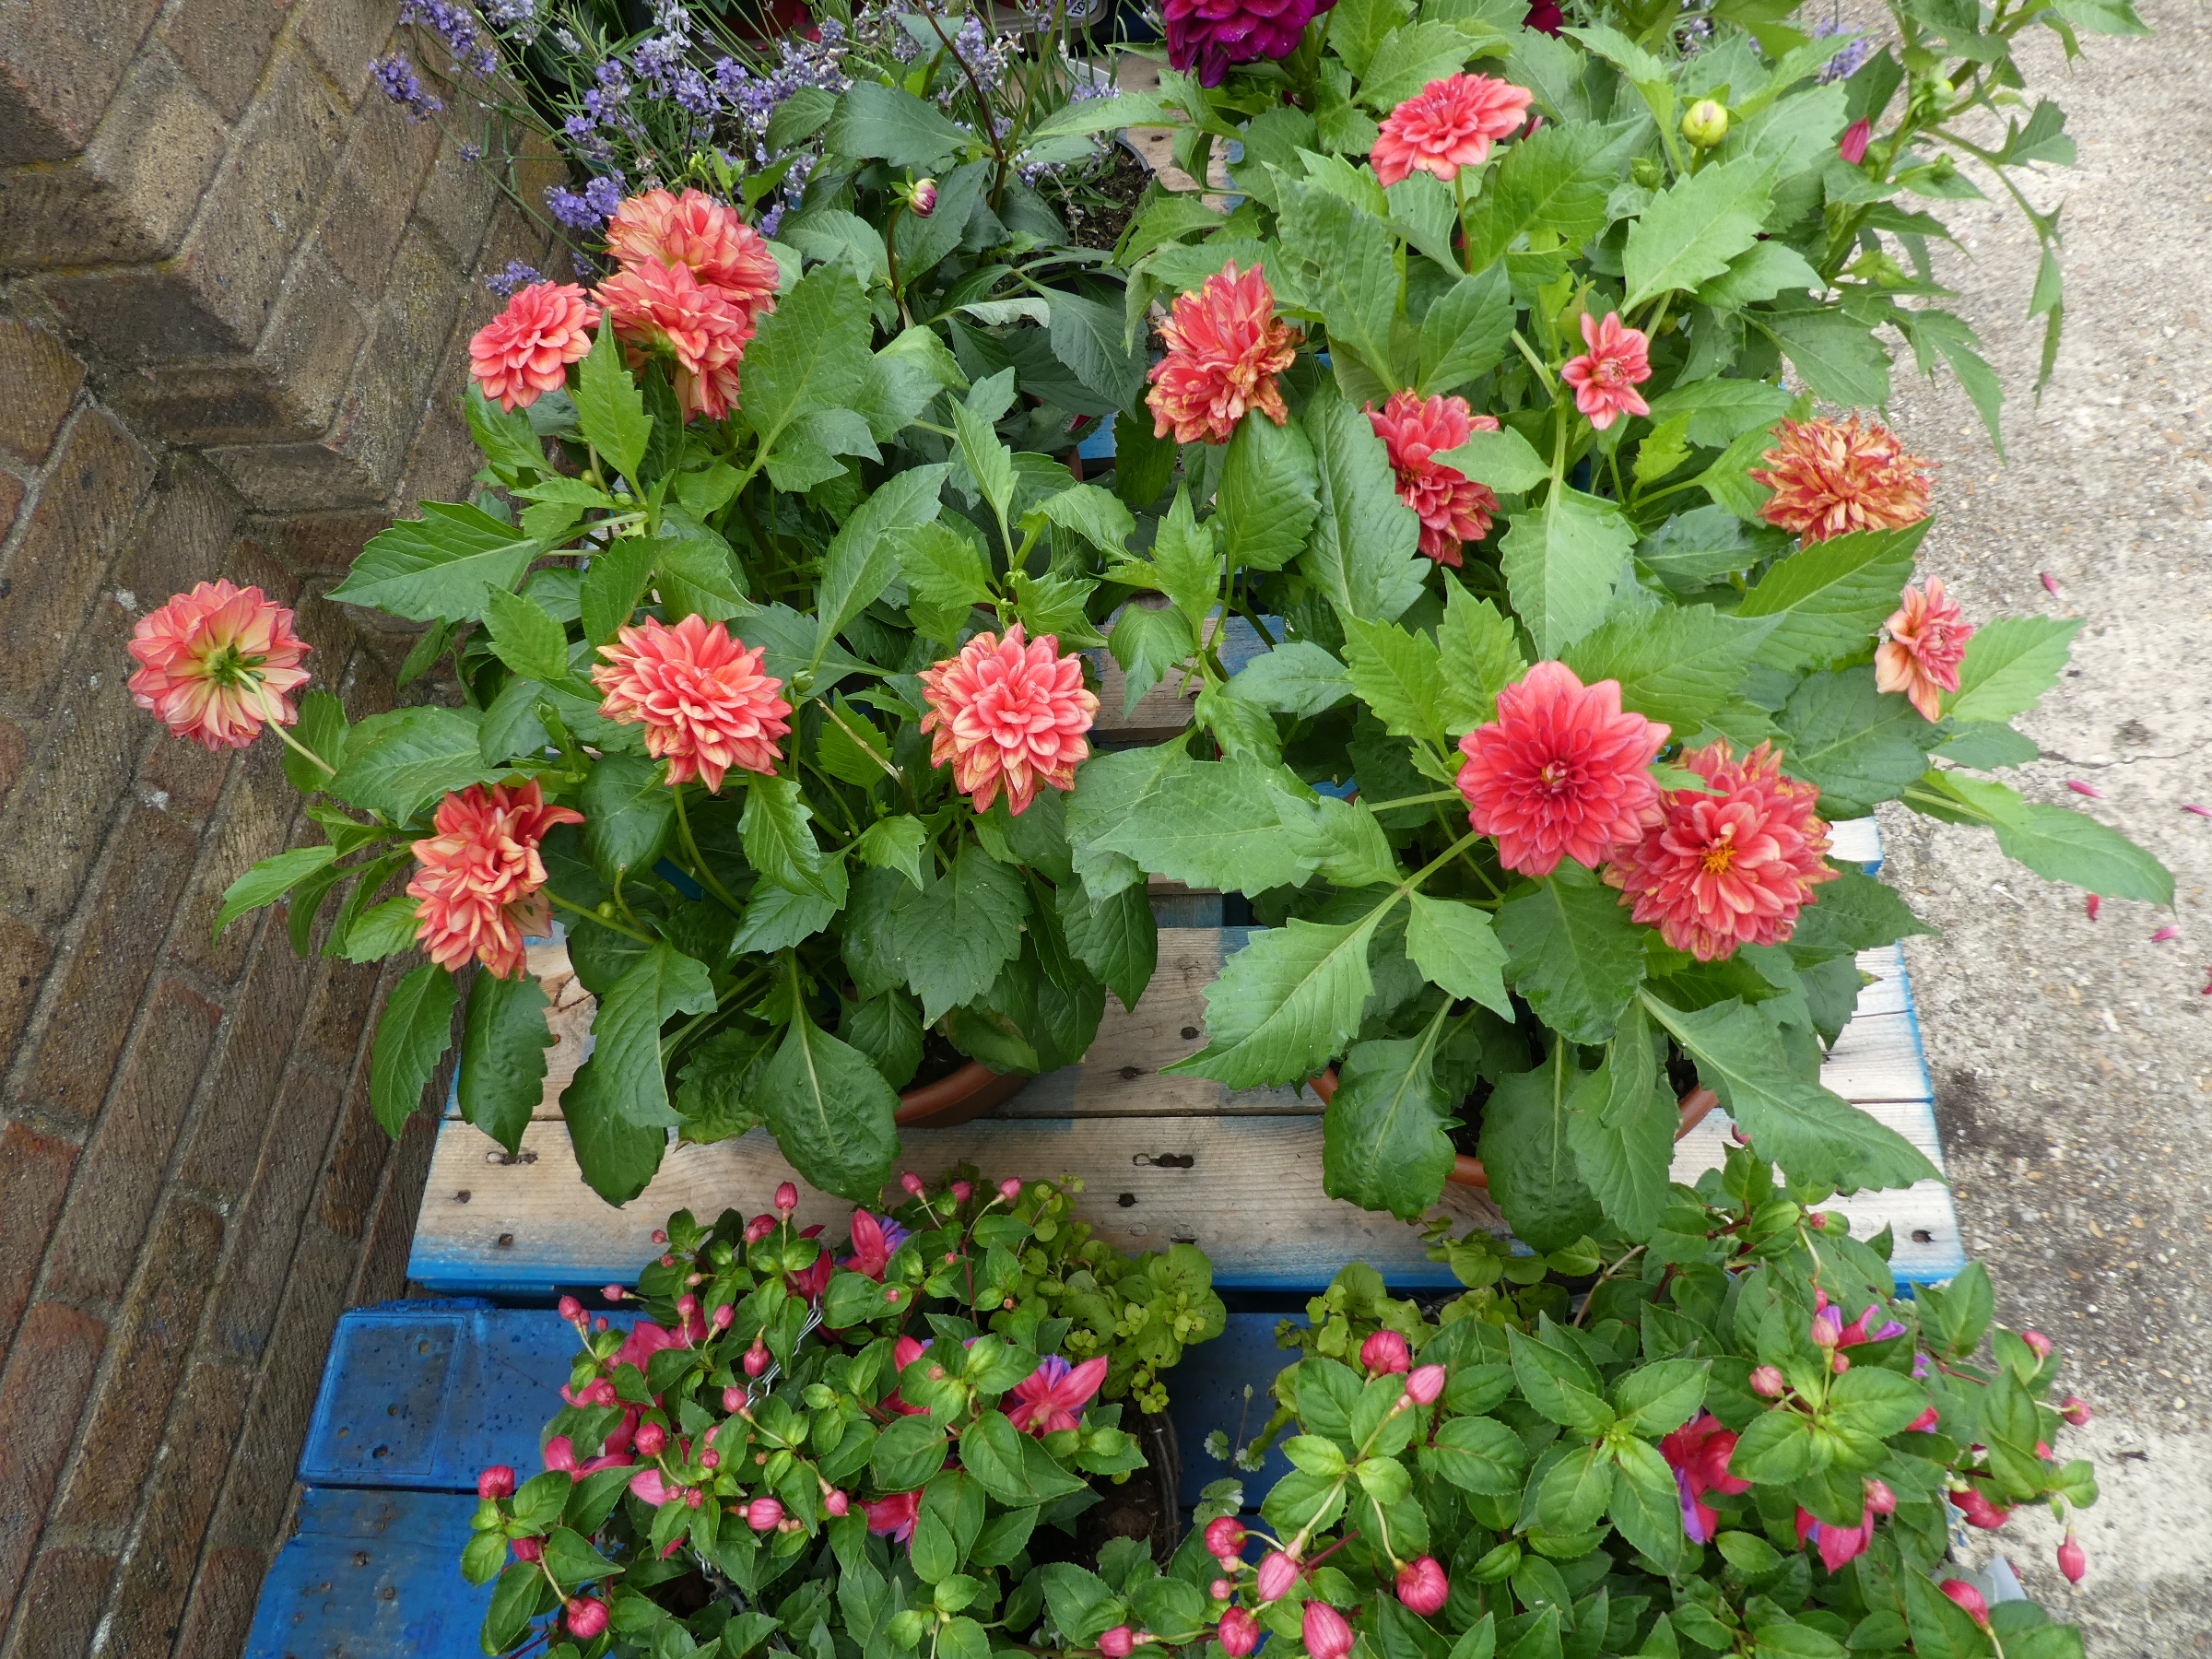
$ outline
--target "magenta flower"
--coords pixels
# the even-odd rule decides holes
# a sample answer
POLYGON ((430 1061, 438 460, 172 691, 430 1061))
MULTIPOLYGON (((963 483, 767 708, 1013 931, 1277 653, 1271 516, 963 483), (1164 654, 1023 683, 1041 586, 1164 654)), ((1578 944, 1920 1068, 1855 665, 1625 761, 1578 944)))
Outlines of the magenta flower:
POLYGON ((1279 60, 1291 55, 1308 24, 1318 13, 1329 9, 1334 0, 1166 0, 1165 21, 1171 65, 1185 73, 1195 67, 1202 87, 1218 87, 1232 65, 1269 58, 1279 60))
POLYGON ((1012 1391, 1021 1404, 1006 1413, 1016 1428, 1038 1434, 1077 1428, 1079 1411, 1093 1398, 1105 1379, 1110 1361, 1102 1356, 1072 1367, 1064 1358, 1053 1355, 1044 1359, 1036 1371, 1012 1391))
POLYGON ((1795 1526, 1800 1547, 1809 1542, 1815 1545, 1825 1567, 1831 1574, 1866 1550, 1875 1527, 1875 1518, 1870 1508, 1863 1512, 1859 1525, 1846 1528, 1818 1520, 1801 1507, 1796 1511, 1795 1526))
POLYGON ((921 1492, 912 1492, 890 1495, 879 1500, 863 1503, 869 1531, 902 1543, 911 1539, 918 1515, 921 1492))
POLYGON ((879 1218, 862 1208, 854 1213, 852 1230, 852 1241, 854 1253, 842 1265, 880 1283, 890 1257, 909 1236, 908 1230, 888 1217, 879 1218))

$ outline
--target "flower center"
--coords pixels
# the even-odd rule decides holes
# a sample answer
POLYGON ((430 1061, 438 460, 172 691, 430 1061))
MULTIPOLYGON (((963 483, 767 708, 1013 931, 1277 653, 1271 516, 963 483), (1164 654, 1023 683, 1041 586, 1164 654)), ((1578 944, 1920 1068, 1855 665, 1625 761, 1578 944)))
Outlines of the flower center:
POLYGON ((203 676, 223 688, 252 688, 259 686, 263 677, 261 671, 265 657, 242 653, 234 642, 227 642, 206 653, 199 660, 203 676))
POLYGON ((1555 759, 1547 762, 1536 774, 1539 786, 1550 794, 1557 795, 1566 793, 1572 788, 1574 781, 1572 767, 1565 760, 1555 759))
POLYGON ((1700 858, 1700 867, 1705 874, 1712 876, 1724 875, 1731 868, 1736 858, 1736 850, 1733 847, 1734 822, 1722 829, 1720 840, 1706 849, 1700 858))

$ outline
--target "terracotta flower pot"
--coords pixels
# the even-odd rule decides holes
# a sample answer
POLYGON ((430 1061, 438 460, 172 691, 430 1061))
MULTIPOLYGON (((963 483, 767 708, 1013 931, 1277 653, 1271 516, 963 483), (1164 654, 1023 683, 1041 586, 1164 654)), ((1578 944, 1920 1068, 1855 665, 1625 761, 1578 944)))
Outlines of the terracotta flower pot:
POLYGON ((901 1127, 942 1127, 961 1124, 985 1113, 1018 1092, 1030 1080, 1029 1074, 998 1072, 972 1060, 936 1081, 903 1091, 895 1113, 895 1123, 901 1127))
MULTIPOLYGON (((1689 1134, 1720 1101, 1713 1090, 1700 1086, 1679 1097, 1679 1119, 1676 1135, 1677 1141, 1689 1134)), ((1454 1164, 1447 1178, 1452 1184, 1485 1191, 1488 1188, 1488 1175, 1480 1158, 1463 1153, 1455 1155, 1454 1164)), ((1333 1066, 1311 1080, 1312 1087, 1325 1104, 1332 1100, 1337 1085, 1337 1072, 1333 1066)))

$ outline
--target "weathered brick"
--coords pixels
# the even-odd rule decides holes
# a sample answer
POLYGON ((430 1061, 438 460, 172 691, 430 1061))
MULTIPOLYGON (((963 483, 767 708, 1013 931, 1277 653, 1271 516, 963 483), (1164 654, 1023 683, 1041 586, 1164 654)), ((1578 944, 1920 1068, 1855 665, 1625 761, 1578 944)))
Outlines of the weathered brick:
POLYGON ((255 1616, 260 1591, 271 1555, 259 1548, 235 1547, 214 1549, 203 1566, 193 1591, 191 1605, 175 1650, 175 1659, 233 1659, 243 1651, 255 1616))
MULTIPOLYGON (((233 763, 222 799, 203 837, 201 856, 176 912, 177 923, 167 946, 170 961, 197 969, 219 983, 233 982, 242 973, 258 931, 271 934, 270 946, 288 949, 280 934, 282 907, 240 917, 218 938, 211 934, 226 888, 255 863, 288 848, 300 800, 281 764, 286 752, 277 742, 265 741, 241 753, 233 763)), ((323 840, 318 830, 309 839, 323 840)))
POLYGON ((0 1053, 11 1053, 35 1004, 39 989, 52 954, 52 944, 45 935, 20 918, 0 912, 0 1053))
MULTIPOLYGON (((21 725, 0 717, 0 806, 4 806, 17 781, 22 774, 28 754, 28 737, 21 725)), ((5 512, 6 475, 0 475, 0 514, 5 512)))
POLYGON ((0 542, 4 542, 14 524, 27 495, 27 485, 10 472, 0 470, 0 542))
POLYGON ((25 322, 0 316, 0 384, 8 388, 6 399, 0 399, 0 446, 30 464, 43 461, 84 378, 84 367, 54 334, 25 322))
POLYGON ((359 1069, 317 1195, 316 1216, 323 1229, 358 1242, 366 1237, 384 1171, 394 1148, 394 1141, 374 1116, 368 1082, 368 1067, 359 1069))
POLYGON ((164 1440, 164 1452, 155 1468, 142 1516, 117 1575, 102 1659, 168 1659, 181 1630, 185 1601, 206 1528, 246 1415, 251 1377, 219 1365, 199 1363, 188 1374, 164 1440))
POLYGON ((65 1122, 88 1123, 98 1112, 131 1018, 158 955, 175 894, 196 850, 191 832, 157 809, 127 806, 123 825, 112 839, 111 863, 91 901, 89 921, 76 947, 70 952, 47 1021, 22 1080, 22 1098, 65 1122))
POLYGON ((0 1378, 0 1604, 15 1598, 51 1501, 54 1485, 69 1450, 107 1336, 100 1320, 61 1303, 42 1300, 34 1305, 22 1322, 0 1378))
POLYGON ((414 205, 414 221, 435 234, 453 263, 460 268, 472 268, 493 209, 500 198, 497 184, 483 161, 471 161, 459 152, 458 139, 447 139, 414 205))
POLYGON ((55 1220, 61 1209, 79 1149, 74 1144, 11 1119, 0 1130, 0 1236, 7 1244, 0 1258, 0 1339, 13 1333, 28 1301, 55 1220))
POLYGON ((0 586, 0 695, 27 709, 41 704, 110 562, 154 477, 154 463, 106 411, 88 406, 76 418, 52 466, 0 586))
POLYGON ((162 1205, 142 1270, 116 1331, 112 1357, 100 1379, 89 1418, 61 1491, 56 1519, 63 1524, 120 1529, 128 1525, 159 1449, 171 1398, 184 1372, 204 1304, 219 1260, 225 1225, 221 1216, 188 1199, 171 1196, 162 1205))
MULTIPOLYGON (((347 1305, 365 1306, 404 1295, 414 1231, 438 1134, 438 1118, 425 1112, 410 1119, 387 1165, 369 1237, 347 1305)), ((443 1070, 431 1087, 434 1098, 443 1100, 448 1077, 443 1070)))
POLYGON ((0 11, 0 165, 64 159, 81 149, 95 131, 162 0, 115 0, 112 5, 13 5, 0 11))
MULTIPOLYGON (((19 271, 161 260, 178 250, 222 155, 226 135, 221 123, 168 53, 156 46, 142 56, 85 154, 68 163, 0 173, 0 222, 7 227, 0 249, 0 267, 19 271)), ((51 289, 56 300, 77 289, 59 276, 51 289)), ((96 321, 87 323, 88 332, 100 334, 96 321)))
POLYGON ((466 500, 473 491, 472 476, 484 465, 457 399, 433 396, 404 466, 405 493, 424 500, 466 500))
POLYGON ((333 1128, 345 1100, 345 1088, 310 1071, 296 1069, 289 1075, 271 1124, 252 1190, 232 1220, 232 1239, 204 1338, 207 1354, 247 1365, 259 1362, 266 1347, 304 1216, 310 1205, 333 1128))
POLYGON ((50 1546, 39 1553, 26 1583, 11 1641, 3 1659, 79 1659, 89 1645, 116 1563, 114 1556, 94 1548, 50 1546))
POLYGON ((135 1267, 139 1246, 159 1196, 164 1170, 193 1100, 221 1017, 221 1009, 176 980, 165 980, 156 988, 115 1092, 80 1156, 74 1182, 48 1254, 43 1293, 82 1301, 120 1302, 135 1267))
POLYGON ((288 942, 273 933, 256 954, 253 968, 237 999, 204 1103, 194 1120, 179 1171, 180 1179, 233 1202, 243 1196, 253 1179, 262 1144, 267 1134, 290 1045, 298 1034, 300 1018, 321 965, 294 956, 288 942))
POLYGON ((296 34, 350 102, 358 102, 369 86, 371 62, 390 47, 407 43, 392 40, 397 19, 399 0, 296 0, 296 34))
POLYGON ((227 120, 236 120, 245 108, 260 78, 273 42, 289 9, 284 0, 181 0, 168 7, 156 30, 206 96, 227 120))
POLYGON ((366 1032, 372 1023, 380 974, 375 965, 357 965, 334 959, 299 1032, 299 1053, 321 1064, 339 1077, 351 1076, 366 1032))
POLYGON ((430 124, 410 121, 401 107, 381 98, 364 104, 354 124, 346 157, 326 196, 319 245, 359 294, 372 301, 381 294, 386 273, 403 240, 411 209, 439 146, 439 129, 430 124))
POLYGON ((319 512, 251 523, 250 531, 283 565, 303 576, 344 577, 368 540, 386 526, 390 519, 381 512, 319 512))

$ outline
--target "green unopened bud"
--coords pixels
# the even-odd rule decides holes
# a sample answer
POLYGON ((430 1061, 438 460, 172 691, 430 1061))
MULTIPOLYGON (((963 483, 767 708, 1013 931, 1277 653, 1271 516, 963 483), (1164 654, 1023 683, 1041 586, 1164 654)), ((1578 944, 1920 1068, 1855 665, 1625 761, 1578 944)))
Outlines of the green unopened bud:
POLYGON ((1636 184, 1643 188, 1656 190, 1665 182, 1665 168, 1653 158, 1643 157, 1635 159, 1631 166, 1631 178, 1636 184))
POLYGON ((1725 106, 1712 99, 1701 99, 1692 105, 1682 120, 1680 130, 1685 140, 1700 148, 1711 148, 1717 146, 1725 138, 1729 126, 1729 114, 1725 106))

